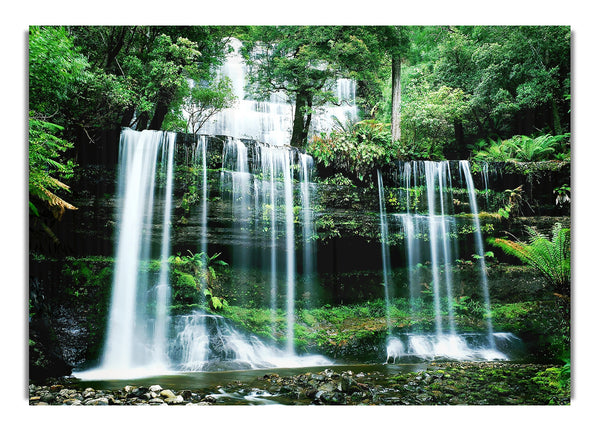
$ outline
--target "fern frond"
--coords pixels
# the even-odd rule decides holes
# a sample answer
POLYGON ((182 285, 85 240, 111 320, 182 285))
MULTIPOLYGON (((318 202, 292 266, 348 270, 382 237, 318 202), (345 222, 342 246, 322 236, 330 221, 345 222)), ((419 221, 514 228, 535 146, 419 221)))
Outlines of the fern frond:
POLYGON ((541 274, 553 288, 560 290, 567 290, 570 283, 570 229, 564 229, 560 223, 556 223, 552 229, 552 239, 530 227, 525 227, 529 237, 529 242, 527 243, 500 238, 495 238, 490 241, 491 244, 499 247, 506 253, 514 256, 518 258, 524 263, 538 270, 541 274))

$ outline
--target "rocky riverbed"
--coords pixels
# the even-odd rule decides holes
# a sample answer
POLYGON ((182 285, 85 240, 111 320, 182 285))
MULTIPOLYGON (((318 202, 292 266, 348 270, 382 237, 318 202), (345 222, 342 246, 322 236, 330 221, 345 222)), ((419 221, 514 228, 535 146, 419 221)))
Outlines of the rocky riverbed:
POLYGON ((127 385, 119 389, 93 389, 74 379, 62 379, 42 385, 29 384, 29 405, 156 405, 167 406, 190 405, 234 405, 257 404, 315 405, 527 405, 570 404, 570 383, 568 379, 560 378, 563 368, 551 365, 521 364, 494 362, 462 362, 457 363, 431 363, 425 370, 407 373, 385 374, 378 371, 370 372, 334 371, 330 369, 284 377, 274 373, 267 373, 250 381, 234 381, 224 385, 176 390, 158 385, 140 386, 127 385))

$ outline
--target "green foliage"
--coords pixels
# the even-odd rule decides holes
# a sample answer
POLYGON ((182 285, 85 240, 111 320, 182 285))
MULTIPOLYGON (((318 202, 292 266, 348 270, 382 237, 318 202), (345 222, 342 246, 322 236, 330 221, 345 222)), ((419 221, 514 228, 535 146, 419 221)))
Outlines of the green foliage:
MULTIPOLYGON (((64 153, 71 148, 72 144, 57 136, 63 130, 61 126, 34 118, 34 113, 30 111, 29 128, 29 192, 31 197, 38 199, 46 204, 56 218, 60 220, 66 209, 73 210, 78 209, 55 194, 60 191, 64 192, 69 191, 69 187, 61 181, 72 177, 75 164, 70 159, 64 160, 64 153)), ((39 215, 39 211, 30 200, 29 204, 33 214, 39 215)))
POLYGON ((522 195, 523 191, 522 184, 514 189, 508 189, 504 191, 504 206, 498 209, 498 214, 503 218, 507 218, 513 217, 520 211, 524 201, 522 195))
POLYGON ((517 161, 524 162, 534 162, 548 160, 552 160, 552 156, 556 154, 566 154, 557 152, 561 150, 566 150, 567 143, 570 133, 562 135, 552 136, 548 134, 534 138, 521 135, 504 140, 490 141, 486 147, 484 140, 477 144, 480 149, 474 156, 475 160, 492 162, 496 161, 513 162, 517 161))
POLYGON ((527 231, 529 235, 529 242, 527 243, 500 238, 492 238, 489 242, 493 245, 500 247, 504 252, 516 256, 525 263, 538 270, 552 288, 561 293, 568 293, 570 282, 570 229, 562 228, 561 223, 556 223, 552 230, 552 238, 551 240, 545 235, 536 231, 536 230, 527 226, 527 231))
POLYGON ((233 106, 237 99, 233 91, 230 79, 226 77, 223 77, 206 86, 195 84, 191 89, 189 94, 184 99, 183 109, 188 115, 186 130, 191 133, 197 133, 202 126, 214 115, 224 109, 233 106))
POLYGON ((48 115, 56 115, 60 109, 61 104, 68 103, 76 96, 75 92, 89 67, 89 63, 83 55, 79 53, 64 27, 45 27, 31 26, 29 32, 29 109, 48 115))
POLYGON ((194 254, 190 250, 187 255, 181 256, 181 254, 169 257, 169 263, 171 267, 171 277, 175 279, 175 287, 174 294, 176 303, 190 304, 197 303, 203 295, 212 310, 219 310, 228 305, 227 301, 217 295, 217 291, 220 287, 219 276, 215 268, 227 266, 227 263, 218 259, 220 253, 209 256, 204 252, 194 254))
POLYGON ((328 135, 323 135, 313 138, 309 144, 308 151, 320 162, 327 166, 331 166, 343 172, 345 176, 352 176, 361 181, 365 181, 373 177, 377 167, 398 159, 399 147, 391 141, 391 132, 388 125, 369 120, 364 120, 355 124, 351 131, 333 131, 328 135))
POLYGON ((542 371, 540 371, 531 379, 536 383, 544 387, 556 388, 560 390, 566 390, 570 392, 571 386, 571 376, 570 361, 568 361, 562 368, 552 367, 542 371))
POLYGON ((422 68, 411 68, 406 74, 403 92, 401 121, 402 135, 402 148, 410 149, 414 152, 422 154, 422 158, 433 159, 443 158, 443 146, 454 138, 454 122, 465 117, 468 107, 469 96, 460 88, 453 88, 446 85, 436 86, 431 82, 433 78, 422 68))

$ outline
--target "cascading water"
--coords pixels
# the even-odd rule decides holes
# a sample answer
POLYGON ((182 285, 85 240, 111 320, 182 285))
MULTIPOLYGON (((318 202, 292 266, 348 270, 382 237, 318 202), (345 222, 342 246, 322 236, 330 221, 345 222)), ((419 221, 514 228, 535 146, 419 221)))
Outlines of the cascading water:
MULTIPOLYGON (((387 216, 385 206, 385 194, 381 172, 377 170, 378 185, 380 216, 380 223, 381 245, 382 254, 383 276, 384 291, 386 307, 386 321, 388 338, 391 334, 391 322, 389 313, 390 307, 390 290, 389 271, 391 267, 389 253, 387 216)), ((395 350, 399 348, 398 343, 394 343, 395 350)), ((388 346, 388 357, 390 348, 388 346)))
POLYGON ((313 246, 315 233, 313 204, 312 199, 313 194, 311 181, 313 168, 313 160, 311 156, 304 154, 299 154, 301 202, 302 210, 302 227, 303 247, 304 251, 303 256, 304 295, 310 305, 314 293, 313 290, 313 275, 315 268, 315 260, 316 252, 313 246))
POLYGON ((480 277, 486 315, 486 319, 490 348, 495 349, 495 344, 492 323, 487 274, 485 266, 485 256, 478 213, 478 209, 475 194, 475 189, 468 161, 460 161, 461 170, 466 182, 470 205, 473 213, 473 220, 475 240, 476 250, 480 267, 480 277))
POLYGON ((153 349, 154 363, 160 366, 165 367, 168 361, 167 354, 167 345, 168 311, 170 292, 170 287, 168 283, 168 276, 169 270, 168 263, 168 259, 170 255, 170 234, 173 180, 174 149, 175 145, 175 134, 168 134, 166 145, 163 145, 162 160, 167 160, 165 172, 166 176, 166 186, 164 190, 164 207, 162 223, 161 251, 160 255, 161 265, 159 276, 159 281, 156 287, 156 319, 154 331, 154 344, 153 349))
POLYGON ((161 372, 168 367, 167 351, 168 301, 170 294, 167 259, 169 253, 170 223, 175 134, 151 131, 137 132, 126 129, 121 133, 118 187, 118 236, 111 303, 104 351, 98 373, 123 374, 129 376, 138 372, 161 372), (151 258, 152 225, 155 202, 162 191, 162 205, 155 206, 162 209, 161 266, 157 285, 152 283, 142 265, 151 258), (166 183, 164 187, 156 186, 157 163, 161 163, 166 183))
MULTIPOLYGON (((453 263, 457 257, 454 252, 457 248, 457 222, 451 211, 453 201, 450 162, 413 161, 400 164, 400 183, 405 189, 405 213, 396 215, 400 222, 404 239, 411 307, 416 317, 422 310, 422 294, 431 295, 434 319, 432 332, 422 328, 419 333, 395 334, 388 338, 387 355, 388 361, 411 356, 429 359, 440 357, 459 359, 506 359, 506 355, 496 349, 495 338, 500 335, 493 333, 490 315, 489 295, 484 260, 480 259, 481 289, 486 309, 486 330, 485 341, 474 334, 457 334, 454 312, 453 283, 453 263), (430 269, 426 274, 423 268, 427 261, 430 269), (426 287, 425 292, 418 292, 421 285, 426 287), (420 195, 425 195, 425 199, 420 199, 420 195)), ((468 162, 460 161, 460 172, 466 184, 473 221, 476 254, 484 256, 483 245, 473 182, 468 162)), ((388 226, 384 222, 384 206, 381 179, 379 175, 382 236, 388 226)), ((383 272, 389 271, 389 254, 382 245, 383 272)))
MULTIPOLYGON (((321 365, 331 364, 330 360, 318 355, 295 355, 294 338, 296 287, 296 255, 314 258, 314 249, 307 254, 301 247, 311 247, 313 225, 310 174, 312 159, 306 155, 299 155, 289 148, 256 144, 251 158, 247 146, 240 140, 231 138, 224 142, 221 192, 231 203, 235 241, 233 264, 243 271, 252 262, 259 267, 264 266, 249 250, 248 245, 254 227, 270 246, 268 263, 271 267, 273 295, 271 303, 274 317, 282 308, 285 315, 285 347, 281 349, 235 330, 226 319, 210 314, 195 313, 187 316, 168 316, 170 292, 168 272, 169 266, 171 212, 174 176, 175 134, 149 131, 139 132, 126 129, 122 132, 119 168, 119 230, 113 291, 106 344, 101 366, 97 369, 75 373, 84 379, 128 377, 182 371, 321 365), (153 216, 160 221, 160 268, 157 285, 153 285, 144 266, 153 257, 151 247, 153 216), (294 195, 300 200, 301 228, 295 229, 294 195), (269 215, 257 225, 253 222, 262 213, 269 215), (297 170, 300 186, 293 185, 297 170), (165 185, 157 183, 156 177, 164 179, 165 185), (274 229, 263 235, 266 225, 274 229), (296 234, 302 234, 302 241, 296 241, 296 234), (283 260, 277 257, 283 250, 283 260), (158 163, 163 171, 157 172, 158 163), (286 289, 278 289, 281 283, 286 289)), ((200 185, 202 199, 200 216, 199 245, 201 253, 207 253, 209 187, 206 137, 199 136, 195 149, 195 163, 201 167, 200 185)), ((315 269, 306 263, 304 271, 315 269)))

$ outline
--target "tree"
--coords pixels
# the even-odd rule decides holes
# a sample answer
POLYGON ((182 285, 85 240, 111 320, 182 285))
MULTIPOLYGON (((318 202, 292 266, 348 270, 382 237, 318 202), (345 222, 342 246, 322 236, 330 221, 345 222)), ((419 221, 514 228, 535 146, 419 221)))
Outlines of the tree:
POLYGON ((86 27, 71 27, 75 42, 89 53, 91 63, 116 82, 121 89, 121 109, 113 107, 112 112, 118 112, 121 120, 112 122, 114 126, 134 127, 139 130, 148 128, 157 130, 162 128, 165 118, 171 116, 170 124, 176 124, 175 119, 181 118, 182 105, 192 96, 189 81, 205 82, 210 86, 212 82, 213 70, 223 59, 227 36, 235 29, 228 27, 202 26, 186 27, 122 26, 86 27))
POLYGON ((476 27, 449 27, 438 47, 439 56, 433 67, 437 85, 446 85, 453 88, 459 88, 469 95, 469 114, 457 127, 465 125, 470 128, 469 133, 476 139, 494 136, 505 138, 518 134, 529 134, 544 131, 557 135, 562 134, 568 121, 570 84, 570 28, 562 26, 480 26, 476 27))
POLYGON ((183 109, 188 114, 185 130, 193 133, 197 133, 210 117, 222 110, 233 105, 236 100, 229 78, 224 77, 208 86, 204 86, 196 84, 192 87, 190 93, 184 99, 183 109))
POLYGON ((361 29, 356 27, 330 26, 270 26, 250 28, 243 52, 249 66, 250 87, 255 95, 283 92, 294 105, 294 113, 290 145, 301 147, 306 144, 313 113, 318 106, 335 102, 331 89, 338 77, 348 77, 368 67, 372 62, 371 54, 365 42, 356 35, 361 29))
POLYGON ((400 115, 402 90, 401 81, 402 63, 404 58, 407 54, 409 48, 408 27, 390 26, 381 27, 380 32, 382 46, 391 59, 392 93, 391 124, 393 141, 401 141, 401 136, 400 115))

